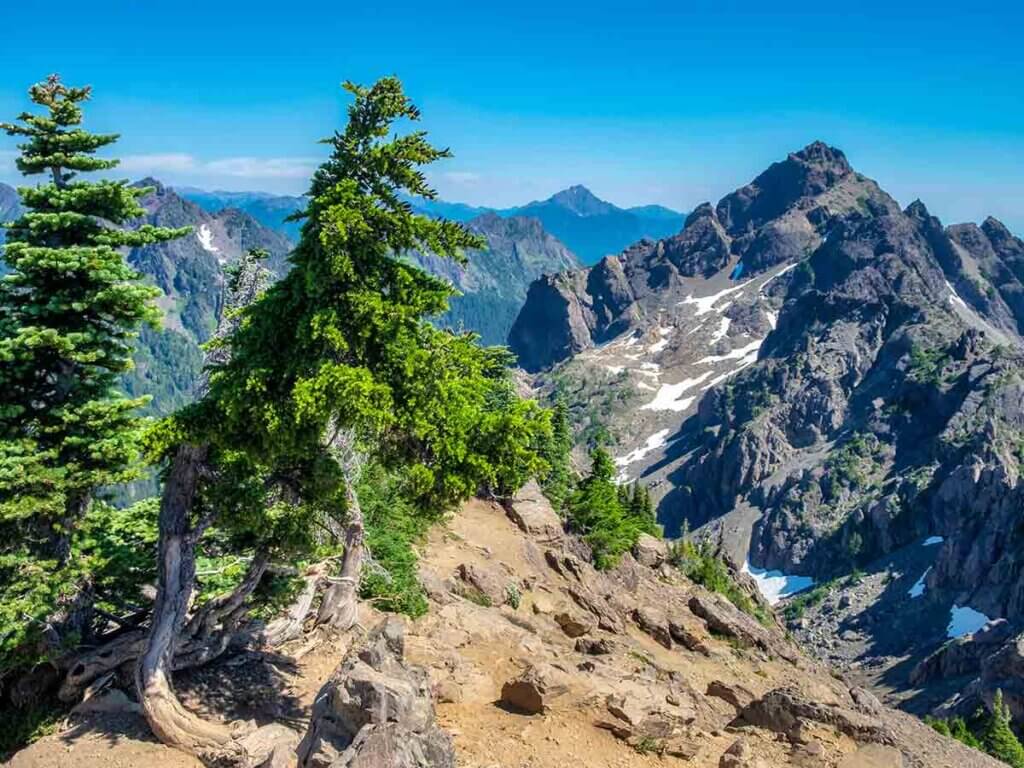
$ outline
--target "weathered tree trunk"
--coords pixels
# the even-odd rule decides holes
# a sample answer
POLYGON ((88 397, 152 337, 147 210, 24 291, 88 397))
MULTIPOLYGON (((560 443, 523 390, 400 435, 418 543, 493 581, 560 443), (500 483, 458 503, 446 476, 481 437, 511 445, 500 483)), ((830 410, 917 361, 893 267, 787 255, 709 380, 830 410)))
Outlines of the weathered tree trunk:
POLYGON ((297 637, 302 633, 305 620, 310 613, 319 584, 324 578, 325 566, 321 563, 309 568, 303 578, 305 583, 302 589, 284 615, 270 622, 258 635, 259 642, 270 647, 276 647, 297 637))
POLYGON ((343 631, 349 629, 356 623, 358 608, 358 590, 364 551, 364 521, 354 483, 348 482, 346 494, 348 505, 349 518, 345 532, 345 546, 340 575, 334 578, 332 584, 325 594, 319 609, 316 624, 343 631))
POLYGON ((192 526, 190 520, 197 487, 202 473, 208 449, 204 446, 182 445, 177 451, 164 487, 159 520, 158 591, 146 648, 136 667, 136 682, 140 704, 152 731, 163 743, 197 755, 222 753, 232 740, 231 730, 221 725, 205 721, 186 710, 178 700, 170 677, 173 657, 195 584, 195 564, 196 544, 203 531, 203 524, 192 526))

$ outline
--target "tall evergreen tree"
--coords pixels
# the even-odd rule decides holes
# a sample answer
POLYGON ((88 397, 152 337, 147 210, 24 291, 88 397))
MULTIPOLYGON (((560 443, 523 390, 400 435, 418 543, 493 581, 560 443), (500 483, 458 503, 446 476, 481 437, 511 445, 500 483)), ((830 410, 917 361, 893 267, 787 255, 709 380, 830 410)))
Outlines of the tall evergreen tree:
POLYGON ((144 213, 136 200, 148 190, 128 187, 125 182, 81 180, 78 173, 113 170, 118 161, 94 157, 95 152, 116 142, 117 134, 94 134, 82 128, 82 104, 90 98, 90 88, 67 87, 55 75, 31 87, 28 95, 43 113, 19 115, 18 122, 0 124, 7 134, 24 138, 16 165, 25 176, 46 175, 47 182, 18 190, 27 213, 10 224, 4 256, 11 270, 0 282, 0 580, 7 584, 0 607, 0 643, 6 648, 25 634, 7 625, 8 614, 18 613, 21 626, 50 615, 73 587, 81 596, 88 579, 71 559, 73 534, 97 488, 133 478, 137 469, 139 421, 134 411, 144 402, 120 396, 114 388, 119 377, 132 366, 132 342, 141 324, 158 320, 153 298, 159 293, 126 264, 120 249, 173 239, 186 231, 150 227, 127 229, 120 226, 144 213))
POLYGON ((550 440, 546 441, 542 456, 549 465, 549 469, 543 480, 542 486, 545 493, 557 511, 562 512, 565 502, 572 490, 574 479, 571 463, 571 453, 573 446, 573 438, 569 415, 568 406, 564 397, 559 395, 551 412, 552 431, 550 440))
POLYGON ((458 261, 463 249, 480 247, 480 241, 459 224, 414 214, 405 196, 435 197, 420 167, 450 155, 417 131, 389 139, 394 122, 420 118, 395 78, 384 78, 369 88, 345 84, 354 98, 346 129, 327 140, 333 153, 313 177, 300 240, 289 273, 238 314, 232 332, 214 342, 228 352, 211 368, 205 396, 166 425, 166 451, 171 460, 160 511, 159 587, 149 643, 137 670, 137 683, 143 710, 155 733, 166 742, 199 753, 223 751, 232 741, 229 733, 186 712, 173 693, 169 672, 194 585, 196 551, 207 525, 231 530, 271 557, 294 556, 338 535, 345 542, 340 571, 319 606, 318 622, 345 629, 353 622, 364 547, 363 517, 357 492, 361 462, 368 459, 398 474, 422 510, 438 510, 485 488, 509 491, 546 468, 538 450, 550 432, 550 418, 533 403, 516 398, 508 378, 506 349, 478 347, 474 336, 437 329, 426 320, 446 309, 452 286, 408 263, 406 252, 426 251, 458 261))

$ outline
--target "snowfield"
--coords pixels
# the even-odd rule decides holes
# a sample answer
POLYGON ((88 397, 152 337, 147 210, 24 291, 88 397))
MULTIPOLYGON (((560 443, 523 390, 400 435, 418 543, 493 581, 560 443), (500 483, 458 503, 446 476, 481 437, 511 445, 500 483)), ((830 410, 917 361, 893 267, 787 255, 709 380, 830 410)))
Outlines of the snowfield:
POLYGON ((762 595, 770 605, 775 605, 782 599, 798 593, 810 588, 815 584, 815 580, 811 577, 788 575, 779 570, 769 570, 753 567, 747 559, 740 572, 748 574, 752 577, 762 595))

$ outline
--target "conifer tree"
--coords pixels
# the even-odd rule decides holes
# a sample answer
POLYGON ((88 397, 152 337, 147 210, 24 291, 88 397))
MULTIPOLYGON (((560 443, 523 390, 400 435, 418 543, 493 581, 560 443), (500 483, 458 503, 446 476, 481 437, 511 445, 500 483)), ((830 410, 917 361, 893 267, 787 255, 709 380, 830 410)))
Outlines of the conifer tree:
POLYGON ((25 634, 11 629, 5 618, 18 612, 22 627, 49 616, 73 586, 79 596, 87 594, 88 576, 71 556, 73 534, 97 488, 133 478, 137 470, 139 421, 134 411, 145 401, 123 397, 116 392, 117 379, 132 366, 132 343, 141 324, 157 321, 156 294, 125 262, 120 249, 168 240, 186 232, 146 226, 130 230, 120 226, 144 213, 136 200, 148 190, 128 187, 125 182, 80 180, 79 173, 112 170, 118 161, 94 157, 95 152, 116 142, 118 135, 90 133, 82 127, 82 104, 90 98, 90 89, 65 86, 56 74, 30 88, 30 99, 43 110, 40 114, 23 113, 16 123, 0 123, 6 134, 24 138, 16 165, 25 176, 45 175, 46 182, 19 190, 26 213, 9 226, 4 257, 11 271, 0 282, 0 538, 0 580, 16 586, 4 591, 0 613, 0 644, 5 650, 25 634))
POLYGON ((573 445, 572 429, 569 420, 569 410, 564 398, 559 395, 551 412, 552 433, 550 439, 544 444, 543 457, 550 467, 543 481, 542 486, 545 494, 557 511, 562 512, 565 501, 571 492, 574 479, 571 464, 571 453, 573 445))
POLYGON ((990 715, 980 735, 982 743, 989 754, 1014 768, 1024 768, 1024 749, 1011 727, 1012 719, 1009 709, 1004 702, 1002 691, 997 689, 990 715))
POLYGON ((207 389, 201 400, 165 424, 161 439, 170 462, 160 512, 159 586, 148 645, 138 664, 136 679, 143 711, 157 736, 166 743, 204 754, 230 750, 231 733, 188 713, 177 700, 168 674, 194 586, 196 552, 209 525, 228 530, 266 556, 296 558, 340 537, 345 545, 340 569, 319 606, 317 622, 346 630, 353 623, 364 548, 363 516, 357 491, 361 468, 367 460, 399 475, 410 496, 425 513, 442 509, 483 489, 510 490, 546 468, 538 449, 550 435, 550 417, 531 402, 516 397, 509 381, 507 350, 479 347, 474 336, 437 329, 427 319, 445 310, 453 287, 410 264, 404 254, 419 250, 461 262, 463 249, 480 247, 481 241, 459 224, 414 214, 405 196, 435 197, 420 167, 450 155, 418 131, 388 138, 394 122, 420 118, 396 78, 384 78, 369 88, 345 84, 354 99, 345 129, 326 141, 333 153, 313 176, 301 234, 287 275, 237 314, 231 333, 213 342, 227 351, 210 370, 207 389))
POLYGON ((615 463, 605 449, 595 448, 591 453, 592 466, 590 475, 580 482, 578 488, 569 498, 567 505, 569 521, 591 547, 595 564, 601 569, 614 567, 622 554, 633 547, 642 532, 660 537, 660 530, 653 518, 653 508, 648 512, 649 498, 644 502, 645 489, 634 488, 632 494, 627 485, 615 485, 615 463))

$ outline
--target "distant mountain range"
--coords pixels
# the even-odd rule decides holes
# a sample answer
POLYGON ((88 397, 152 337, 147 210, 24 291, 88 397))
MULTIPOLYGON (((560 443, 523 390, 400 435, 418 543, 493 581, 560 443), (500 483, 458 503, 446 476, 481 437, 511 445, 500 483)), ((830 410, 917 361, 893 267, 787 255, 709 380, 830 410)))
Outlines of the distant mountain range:
MULTIPOLYGON (((488 213, 504 217, 531 217, 539 220, 546 231, 558 238, 585 264, 593 264, 606 255, 615 254, 642 238, 658 239, 676 234, 683 226, 685 215, 662 206, 650 205, 624 209, 597 197, 584 186, 576 185, 562 191, 543 201, 533 201, 522 206, 500 209, 439 200, 409 199, 413 206, 421 212, 432 217, 445 218, 466 223, 488 213)), ((297 239, 299 223, 284 221, 288 216, 303 207, 303 198, 273 195, 257 192, 210 192, 192 188, 179 188, 178 193, 211 213, 229 207, 235 207, 248 213, 264 225, 278 230, 293 239, 297 239)))
POLYGON ((468 264, 464 267, 429 254, 417 254, 413 258, 424 270, 447 279, 464 294, 451 300, 451 308, 439 321, 442 325, 473 330, 481 335, 481 342, 490 345, 504 344, 509 331, 525 300, 528 286, 540 276, 581 268, 580 261, 561 241, 546 231, 539 219, 519 216, 504 217, 489 211, 466 222, 468 228, 487 239, 488 249, 467 252, 468 264))

